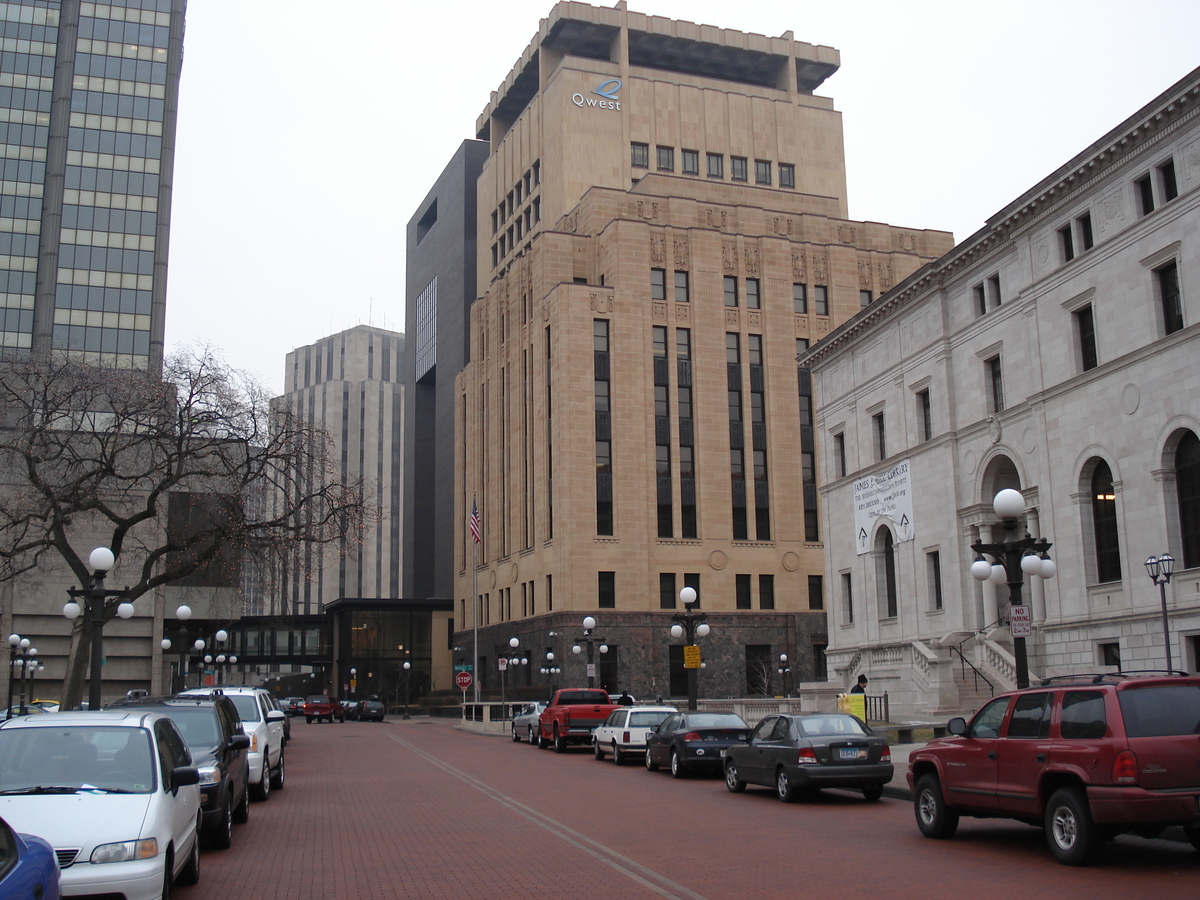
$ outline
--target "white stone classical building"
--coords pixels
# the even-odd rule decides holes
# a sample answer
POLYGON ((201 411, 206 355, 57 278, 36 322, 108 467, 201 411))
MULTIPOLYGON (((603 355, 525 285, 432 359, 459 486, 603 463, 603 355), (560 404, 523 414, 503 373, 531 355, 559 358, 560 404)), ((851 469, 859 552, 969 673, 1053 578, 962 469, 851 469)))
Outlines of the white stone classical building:
POLYGON ((1002 540, 991 500, 999 488, 1017 487, 1027 499, 1027 531, 1052 541, 1057 578, 1026 580, 1024 595, 1033 610, 1028 666, 1033 677, 1075 672, 1164 667, 1164 635, 1159 593, 1142 562, 1169 551, 1177 562, 1166 595, 1174 667, 1200 668, 1200 236, 1200 68, 990 218, 986 227, 888 292, 800 358, 811 369, 817 417, 829 604, 830 677, 849 686, 860 672, 870 675, 872 692, 890 692, 893 708, 913 712, 971 708, 990 691, 976 670, 997 690, 1015 686, 1007 588, 972 579, 973 541, 1002 540))

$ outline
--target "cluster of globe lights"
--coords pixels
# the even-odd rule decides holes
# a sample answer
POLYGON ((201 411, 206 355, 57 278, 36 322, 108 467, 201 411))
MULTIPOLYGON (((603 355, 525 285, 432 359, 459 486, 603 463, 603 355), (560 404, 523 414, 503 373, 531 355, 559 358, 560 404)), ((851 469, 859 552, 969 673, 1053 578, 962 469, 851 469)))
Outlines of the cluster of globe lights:
MULTIPOLYGON (((679 597, 688 609, 688 613, 690 616, 690 607, 697 601, 697 595, 695 589, 689 586, 686 586, 679 591, 679 597)), ((695 637, 704 637, 710 633, 710 626, 705 622, 701 622, 695 626, 695 637)), ((670 631, 671 635, 676 638, 680 638, 684 636, 684 627, 677 623, 671 626, 670 631)))
MULTIPOLYGON (((1017 490, 1009 488, 996 493, 993 503, 993 508, 997 516, 1003 519, 1016 519, 1026 510, 1024 496, 1017 490)), ((1008 574, 1005 566, 1000 561, 990 562, 981 557, 973 562, 970 569, 971 575, 980 582, 988 581, 997 586, 1008 583, 1008 574)), ((1049 579, 1055 576, 1057 569, 1055 562, 1051 559, 1029 551, 1022 558, 1020 564, 1021 570, 1027 575, 1049 579)))

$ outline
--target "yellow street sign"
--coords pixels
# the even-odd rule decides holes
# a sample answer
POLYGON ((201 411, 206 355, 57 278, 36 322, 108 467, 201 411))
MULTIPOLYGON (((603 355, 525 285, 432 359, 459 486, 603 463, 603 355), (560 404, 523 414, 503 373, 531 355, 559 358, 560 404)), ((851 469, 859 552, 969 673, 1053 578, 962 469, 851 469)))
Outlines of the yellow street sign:
POLYGON ((683 647, 684 653, 684 669, 697 669, 701 667, 701 654, 699 645, 687 645, 683 647))

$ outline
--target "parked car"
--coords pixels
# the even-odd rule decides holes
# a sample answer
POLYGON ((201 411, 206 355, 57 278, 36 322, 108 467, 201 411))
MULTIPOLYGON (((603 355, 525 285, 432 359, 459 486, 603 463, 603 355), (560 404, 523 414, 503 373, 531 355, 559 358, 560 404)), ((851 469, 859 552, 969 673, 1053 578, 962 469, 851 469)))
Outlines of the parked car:
POLYGON ((213 847, 225 849, 232 845, 233 822, 246 823, 249 817, 249 755, 250 739, 243 731, 241 720, 233 700, 219 693, 208 697, 188 696, 117 701, 109 708, 125 708, 158 712, 170 717, 178 727, 188 745, 194 764, 200 772, 200 785, 203 835, 213 847))
POLYGON ((344 712, 340 704, 326 695, 311 695, 306 697, 301 706, 301 710, 306 720, 310 724, 315 720, 319 722, 324 719, 331 723, 336 720, 344 722, 344 712))
POLYGON ((36 705, 26 703, 23 710, 20 704, 15 704, 6 710, 2 717, 9 718, 25 715, 41 715, 48 711, 36 705))
POLYGON ((360 701, 349 699, 345 699, 337 702, 339 702, 341 706, 345 720, 357 720, 359 717, 359 707, 360 701))
POLYGON ((289 718, 303 715, 301 707, 304 701, 304 697, 289 697, 284 698, 279 701, 281 707, 289 718))
POLYGON ((368 699, 359 702, 357 714, 357 718, 362 721, 376 721, 380 722, 384 721, 386 710, 384 705, 381 701, 368 699))
POLYGON ((1200 732, 1200 676, 1119 673, 1047 679, 1037 686, 1000 695, 981 708, 968 724, 961 716, 950 720, 947 735, 910 755, 908 782, 914 793, 914 810, 919 830, 929 838, 949 838, 955 833, 961 816, 1010 818, 1044 826, 1049 849, 1060 864, 1083 865, 1096 861, 1105 839, 1124 831, 1152 837, 1168 826, 1180 825, 1192 845, 1200 851, 1200 770, 1197 743, 1200 732))
POLYGON ((546 703, 542 702, 527 703, 522 707, 519 713, 513 716, 511 723, 512 740, 517 743, 522 737, 526 738, 531 746, 537 746, 538 723, 541 713, 546 709, 546 703))
POLYGON ((266 694, 273 708, 284 713, 284 717, 282 721, 283 737, 283 744, 284 748, 291 739, 291 722, 279 699, 267 690, 266 694))
POLYGON ((0 723, 0 814, 16 831, 40 835, 55 849, 63 891, 70 895, 124 896, 129 900, 156 900, 170 892, 171 883, 196 884, 200 875, 200 820, 199 773, 179 729, 167 715, 135 709, 110 711, 76 712, 18 718, 0 723))
POLYGON ((56 700, 52 700, 34 699, 31 703, 47 712, 57 712, 60 708, 60 702, 56 700))
POLYGON ((646 737, 650 730, 657 726, 668 716, 678 711, 674 707, 662 706, 623 707, 612 712, 602 725, 593 734, 593 749, 596 760, 603 760, 606 754, 611 754, 614 763, 620 767, 631 755, 644 755, 646 746, 646 737))
POLYGON ((285 715, 271 705, 269 692, 261 688, 226 686, 220 689, 204 688, 190 689, 179 696, 210 696, 215 693, 227 696, 234 704, 241 719, 244 733, 250 738, 248 761, 250 772, 249 782, 252 798, 261 801, 267 800, 271 790, 283 790, 285 781, 285 757, 283 743, 283 722, 285 715))
POLYGON ((750 729, 746 722, 737 714, 688 711, 680 711, 668 716, 661 724, 647 735, 645 761, 646 769, 654 771, 666 764, 675 778, 683 778, 690 771, 703 769, 720 771, 723 761, 723 752, 729 747, 747 740, 750 729))
POLYGON ((41 900, 60 900, 60 874, 54 850, 44 839, 28 834, 19 834, 0 817, 0 897, 11 898, 37 898, 41 900))
POLYGON ((859 789, 868 801, 877 801, 894 774, 889 745, 885 737, 876 734, 855 716, 843 714, 812 714, 808 715, 775 715, 766 717, 755 726, 747 743, 730 746, 725 752, 724 769, 727 788, 732 792, 743 792, 747 784, 773 786, 780 800, 790 802, 802 793, 813 793, 825 787, 859 789))

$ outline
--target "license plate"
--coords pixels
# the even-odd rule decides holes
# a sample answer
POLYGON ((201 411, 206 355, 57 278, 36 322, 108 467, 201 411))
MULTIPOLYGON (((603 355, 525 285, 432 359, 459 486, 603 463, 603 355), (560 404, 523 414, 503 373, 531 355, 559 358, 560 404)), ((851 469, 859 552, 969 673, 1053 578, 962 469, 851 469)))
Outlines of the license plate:
POLYGON ((867 755, 866 749, 852 748, 839 748, 838 754, 838 758, 842 760, 854 760, 865 759, 867 755))

